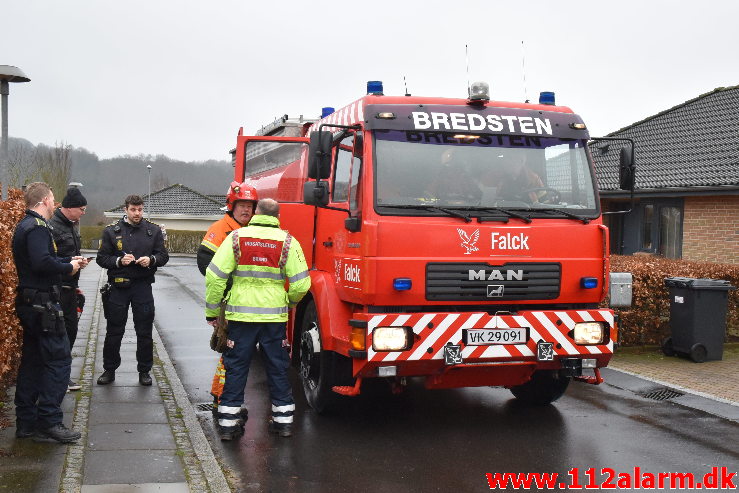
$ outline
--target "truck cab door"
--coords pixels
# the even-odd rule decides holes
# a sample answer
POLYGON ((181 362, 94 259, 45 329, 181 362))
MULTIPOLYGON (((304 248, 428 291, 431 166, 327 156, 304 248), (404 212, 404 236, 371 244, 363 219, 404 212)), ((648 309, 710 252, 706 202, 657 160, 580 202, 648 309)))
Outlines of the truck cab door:
POLYGON ((343 136, 334 143, 328 208, 317 208, 315 265, 317 269, 333 274, 335 284, 340 298, 346 301, 361 302, 363 264, 361 254, 362 237, 361 224, 363 141, 363 132, 359 130, 347 130, 343 136))

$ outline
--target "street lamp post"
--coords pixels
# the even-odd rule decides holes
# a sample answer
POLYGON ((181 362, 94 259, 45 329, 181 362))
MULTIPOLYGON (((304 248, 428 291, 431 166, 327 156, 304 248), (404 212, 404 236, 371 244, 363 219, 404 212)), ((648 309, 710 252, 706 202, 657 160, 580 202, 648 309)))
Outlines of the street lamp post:
POLYGON ((7 65, 0 65, 0 93, 2 101, 2 140, 0 144, 0 178, 2 185, 1 197, 3 201, 7 200, 8 180, 8 108, 9 82, 29 82, 30 80, 21 70, 16 67, 7 65))
POLYGON ((148 201, 147 208, 147 220, 150 220, 150 213, 152 204, 151 203, 151 173, 152 167, 151 165, 147 165, 148 175, 148 188, 147 203, 148 201))

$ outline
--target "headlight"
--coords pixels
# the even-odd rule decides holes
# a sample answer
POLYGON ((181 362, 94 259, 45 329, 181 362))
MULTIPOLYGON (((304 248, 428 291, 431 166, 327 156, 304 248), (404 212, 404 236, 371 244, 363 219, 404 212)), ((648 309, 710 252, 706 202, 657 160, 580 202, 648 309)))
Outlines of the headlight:
POLYGON ((374 351, 401 351, 409 348, 411 340, 410 334, 412 333, 409 327, 376 327, 373 331, 373 341, 372 345, 374 351))
POLYGON ((582 322, 575 324, 573 337, 576 344, 584 345, 595 344, 600 344, 604 342, 605 336, 605 328, 603 323, 599 322, 582 322))

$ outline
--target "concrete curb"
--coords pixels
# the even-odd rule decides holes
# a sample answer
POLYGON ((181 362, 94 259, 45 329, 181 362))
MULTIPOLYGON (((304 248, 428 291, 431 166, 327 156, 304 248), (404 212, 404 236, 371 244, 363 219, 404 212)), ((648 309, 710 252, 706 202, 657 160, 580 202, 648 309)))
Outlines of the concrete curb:
MULTIPOLYGON (((206 486, 195 478, 204 476, 205 482, 209 491, 220 492, 231 491, 227 481, 195 414, 186 392, 166 351, 155 325, 153 335, 155 347, 163 349, 156 352, 161 364, 155 364, 156 371, 162 371, 169 390, 169 396, 166 395, 162 387, 162 396, 165 401, 171 424, 175 421, 172 429, 178 448, 184 448, 185 440, 189 443, 183 461, 187 478, 192 491, 205 491, 201 489, 192 490, 197 484, 206 486), (175 403, 177 409, 171 409, 175 403)), ((161 386, 163 380, 159 380, 161 386)))
MULTIPOLYGON (((72 428, 79 431, 82 436, 78 441, 69 445, 67 451, 60 481, 59 491, 66 493, 80 493, 83 481, 85 450, 88 439, 88 433, 89 411, 91 402, 95 360, 101 310, 100 294, 97 288, 95 293, 93 314, 91 319, 87 345, 81 375, 79 382, 81 386, 80 393, 75 408, 72 428)), ((98 287, 102 282, 105 271, 101 269, 98 281, 98 287)))

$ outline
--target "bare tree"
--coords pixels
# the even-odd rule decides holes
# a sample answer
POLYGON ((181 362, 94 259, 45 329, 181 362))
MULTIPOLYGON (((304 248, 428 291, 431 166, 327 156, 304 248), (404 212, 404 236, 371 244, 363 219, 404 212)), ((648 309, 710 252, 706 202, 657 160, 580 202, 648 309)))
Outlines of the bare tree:
POLYGON ((24 141, 16 139, 12 139, 9 144, 8 167, 8 176, 10 186, 19 188, 30 181, 29 179, 35 174, 36 168, 34 159, 36 150, 33 145, 24 141))
POLYGON ((54 148, 45 147, 38 152, 38 178, 42 181, 46 182, 55 192, 56 200, 61 200, 65 193, 68 185, 71 172, 71 163, 70 154, 72 146, 63 142, 55 144, 54 148))
POLYGON ((160 190, 167 187, 171 185, 169 178, 165 174, 161 172, 157 172, 157 174, 153 177, 152 182, 152 192, 160 190))

